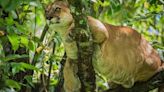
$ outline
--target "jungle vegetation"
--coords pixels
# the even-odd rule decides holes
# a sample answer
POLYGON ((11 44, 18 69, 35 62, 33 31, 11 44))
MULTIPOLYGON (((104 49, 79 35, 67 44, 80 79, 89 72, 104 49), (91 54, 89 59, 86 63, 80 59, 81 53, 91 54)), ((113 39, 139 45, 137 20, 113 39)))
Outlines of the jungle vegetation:
MULTIPOLYGON (((46 31, 48 28, 46 24, 45 9, 47 5, 54 1, 52 0, 0 0, 0 92, 53 92, 59 88, 63 84, 59 84, 63 81, 61 71, 64 64, 65 58, 65 53, 63 45, 60 38, 58 34, 51 35, 47 35, 46 31)), ((122 25, 131 27, 135 29, 145 37, 150 43, 158 52, 162 60, 164 60, 164 0, 78 0, 86 7, 86 14, 94 17, 101 20, 101 21, 115 25, 122 25)), ((96 83, 101 91, 106 89, 105 81, 101 78, 100 81, 96 83)))

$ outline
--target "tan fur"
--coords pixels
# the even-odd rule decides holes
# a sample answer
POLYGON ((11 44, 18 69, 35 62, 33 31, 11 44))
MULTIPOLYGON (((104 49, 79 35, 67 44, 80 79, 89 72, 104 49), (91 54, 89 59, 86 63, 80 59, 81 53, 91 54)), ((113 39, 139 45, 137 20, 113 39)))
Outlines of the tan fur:
MULTIPOLYGON (((103 23, 100 21, 90 16, 88 16, 88 23, 91 31, 93 35, 94 41, 96 44, 94 47, 95 49, 93 57, 93 65, 96 71, 105 76, 109 82, 114 82, 112 83, 120 84, 125 87, 128 88, 132 87, 136 81, 145 81, 149 79, 151 77, 157 72, 162 69, 161 62, 158 54, 145 39, 136 31, 135 30, 128 27, 122 26, 116 26, 109 24, 103 23)), ((60 4, 56 3, 54 3, 48 11, 49 12, 56 6, 60 6, 61 8, 61 12, 57 14, 60 19, 60 23, 62 24, 55 24, 55 22, 54 22, 50 25, 50 29, 53 31, 58 31, 61 36, 66 49, 66 52, 68 56, 68 59, 74 59, 73 60, 77 59, 77 50, 76 43, 73 41, 68 41, 69 39, 68 33, 72 31, 70 29, 74 27, 73 20, 72 15, 71 17, 70 11, 66 4, 62 4, 60 1, 60 4)), ((79 88, 81 88, 76 84, 80 83, 78 79, 75 74, 73 67, 70 64, 71 62, 67 60, 66 66, 65 66, 64 70, 65 88, 66 92, 72 92, 69 90, 73 90, 79 88)), ((55 15, 50 21, 55 17, 57 16, 55 15)), ((56 14, 51 12, 53 14, 49 14, 51 15, 56 14)))

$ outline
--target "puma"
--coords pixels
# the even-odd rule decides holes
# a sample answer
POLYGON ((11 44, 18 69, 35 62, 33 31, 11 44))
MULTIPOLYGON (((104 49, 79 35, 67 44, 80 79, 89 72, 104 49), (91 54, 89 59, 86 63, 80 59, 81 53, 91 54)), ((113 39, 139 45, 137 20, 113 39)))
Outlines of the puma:
MULTIPOLYGON (((111 82, 117 84, 119 84, 126 88, 129 88, 133 86, 135 82, 142 81, 146 81, 156 73, 162 70, 163 68, 160 58, 155 49, 153 49, 151 45, 135 30, 131 28, 124 26, 115 26, 110 24, 104 23, 90 16, 87 17, 89 27, 93 35, 93 39, 96 44, 94 48, 95 48, 94 54, 93 57, 93 65, 95 70, 104 76, 105 76, 109 83, 111 82)), ((67 59, 66 64, 64 70, 64 88, 66 92, 78 92, 80 88, 80 82, 76 74, 77 70, 77 67, 71 62, 71 58, 72 60, 76 60, 77 58, 77 51, 76 42, 72 40, 69 38, 69 34, 74 26, 74 21, 72 16, 68 7, 68 4, 62 1, 57 1, 52 4, 49 5, 46 10, 46 14, 47 18, 50 22, 49 29, 50 32, 54 32, 52 31, 58 32, 62 39, 67 55, 67 59)))

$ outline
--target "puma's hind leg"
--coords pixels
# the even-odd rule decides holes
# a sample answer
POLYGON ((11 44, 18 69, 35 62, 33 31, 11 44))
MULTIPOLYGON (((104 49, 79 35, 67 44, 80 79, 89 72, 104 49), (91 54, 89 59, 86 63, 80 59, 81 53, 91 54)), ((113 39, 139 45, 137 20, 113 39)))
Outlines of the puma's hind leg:
POLYGON ((78 70, 78 66, 77 66, 76 62, 68 58, 67 57, 66 63, 64 67, 64 88, 65 92, 80 92, 80 88, 81 86, 80 81, 77 75, 78 70))

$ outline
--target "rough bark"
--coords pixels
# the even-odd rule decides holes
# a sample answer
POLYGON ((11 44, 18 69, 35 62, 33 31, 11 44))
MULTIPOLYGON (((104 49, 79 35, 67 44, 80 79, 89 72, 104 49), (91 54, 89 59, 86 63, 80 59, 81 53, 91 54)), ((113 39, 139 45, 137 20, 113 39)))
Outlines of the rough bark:
MULTIPOLYGON (((95 73, 92 64, 92 60, 93 46, 92 37, 89 31, 89 29, 87 23, 87 18, 86 16, 88 12, 87 9, 88 9, 88 5, 81 2, 85 1, 83 0, 68 0, 70 5, 71 10, 75 23, 75 28, 73 29, 73 33, 72 37, 74 37, 77 43, 78 51, 78 75, 81 82, 81 92, 94 92, 96 87, 95 82, 95 73), (75 11, 72 10, 75 9, 75 11)), ((86 0, 85 3, 87 2, 89 5, 90 0, 86 0)))

